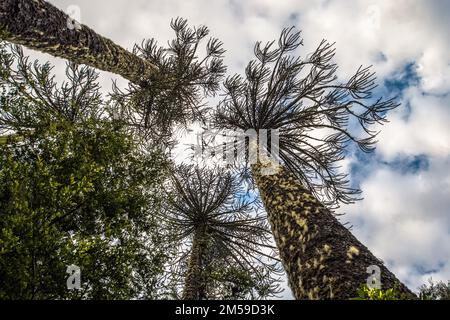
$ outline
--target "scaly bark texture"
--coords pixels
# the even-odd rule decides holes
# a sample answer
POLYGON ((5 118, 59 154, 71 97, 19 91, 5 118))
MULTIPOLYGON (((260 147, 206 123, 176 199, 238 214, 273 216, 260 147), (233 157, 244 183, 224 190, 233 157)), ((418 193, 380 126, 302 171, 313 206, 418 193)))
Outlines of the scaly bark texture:
POLYGON ((274 237, 285 269, 288 276, 289 284, 296 299, 349 299, 357 296, 357 289, 367 282, 368 277, 367 268, 372 265, 380 266, 381 272, 381 283, 383 289, 396 287, 399 292, 411 298, 416 296, 403 284, 362 244, 341 224, 329 210, 325 207, 285 168, 281 167, 275 175, 261 175, 261 165, 253 165, 252 170, 270 221, 274 237))
POLYGON ((187 274, 185 280, 185 282, 182 299, 186 300, 201 300, 205 299, 205 285, 203 277, 203 257, 207 250, 206 227, 199 227, 195 232, 193 240, 192 245, 189 261, 187 274))
POLYGON ((147 80, 157 71, 157 67, 129 52, 112 41, 99 35, 91 29, 83 25, 78 28, 69 28, 71 21, 69 16, 52 5, 42 0, 0 0, 0 36, 4 40, 59 57, 67 59, 75 63, 88 65, 98 69, 118 74, 136 84, 140 84, 147 80))

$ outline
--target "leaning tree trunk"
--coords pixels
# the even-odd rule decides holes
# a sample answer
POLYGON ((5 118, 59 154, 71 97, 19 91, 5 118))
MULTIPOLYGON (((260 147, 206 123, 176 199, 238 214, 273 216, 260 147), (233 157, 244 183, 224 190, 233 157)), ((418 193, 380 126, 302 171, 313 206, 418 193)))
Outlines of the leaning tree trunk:
POLYGON ((399 292, 407 297, 413 298, 414 294, 391 273, 381 262, 343 226, 328 209, 321 204, 292 174, 282 167, 275 175, 262 175, 260 166, 253 165, 252 171, 266 209, 276 243, 288 277, 289 284, 296 299, 348 299, 357 296, 357 289, 367 282, 368 277, 367 268, 373 265, 378 266, 381 270, 381 283, 383 289, 396 287, 399 292))
POLYGON ((186 300, 201 300, 205 299, 205 285, 203 275, 203 261, 207 248, 206 228, 202 227, 198 227, 195 232, 193 238, 191 251, 189 259, 187 275, 186 275, 183 293, 182 299, 186 300))
POLYGON ((72 20, 69 16, 52 5, 42 0, 0 0, 0 37, 4 40, 59 57, 67 59, 75 63, 88 65, 98 69, 117 74, 139 85, 157 71, 157 67, 122 48, 110 40, 99 35, 91 29, 83 25, 76 28, 70 28, 72 20))

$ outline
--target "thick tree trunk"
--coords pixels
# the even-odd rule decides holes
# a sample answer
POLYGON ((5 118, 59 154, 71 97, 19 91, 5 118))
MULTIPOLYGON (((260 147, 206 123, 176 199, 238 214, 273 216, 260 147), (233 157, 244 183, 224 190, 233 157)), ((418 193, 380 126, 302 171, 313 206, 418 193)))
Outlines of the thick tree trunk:
POLYGON ((283 264, 288 276, 289 284, 296 299, 349 299, 357 296, 357 289, 367 282, 368 277, 367 268, 374 265, 379 267, 381 271, 381 284, 383 289, 396 287, 398 291, 413 299, 414 294, 403 284, 362 244, 341 224, 329 210, 325 207, 289 172, 281 167, 276 175, 261 175, 261 166, 253 165, 252 170, 270 221, 273 233, 283 264))
POLYGON ((195 232, 193 240, 192 245, 191 251, 189 259, 187 275, 186 275, 183 294, 182 298, 185 300, 201 300, 205 299, 205 286, 203 276, 203 259, 206 252, 207 241, 206 236, 206 228, 200 226, 195 232))
POLYGON ((157 71, 157 67, 129 52, 112 41, 99 35, 89 28, 83 25, 78 28, 71 28, 71 18, 66 14, 52 5, 42 0, 0 0, 0 35, 4 40, 59 57, 67 59, 75 63, 88 65, 98 69, 118 74, 134 83, 139 84, 146 80, 157 71))

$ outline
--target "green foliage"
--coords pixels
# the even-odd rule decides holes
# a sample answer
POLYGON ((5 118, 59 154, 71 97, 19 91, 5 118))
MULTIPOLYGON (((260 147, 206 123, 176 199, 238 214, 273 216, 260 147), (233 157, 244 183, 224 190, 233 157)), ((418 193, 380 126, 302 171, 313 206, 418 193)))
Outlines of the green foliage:
POLYGON ((386 290, 371 288, 370 289, 367 285, 363 285, 362 287, 358 289, 357 293, 357 297, 356 297, 351 300, 400 300, 401 298, 400 294, 397 292, 395 288, 391 288, 386 290))
POLYGON ((435 282, 431 279, 428 280, 428 285, 426 284, 422 285, 419 289, 419 298, 422 300, 450 300, 450 280, 446 283, 442 282, 443 281, 437 282, 435 282))
POLYGON ((108 104, 102 101, 96 82, 97 76, 92 70, 71 65, 67 69, 68 82, 57 88, 51 76, 49 65, 29 64, 18 48, 9 51, 0 48, 0 132, 5 132, 0 147, 0 299, 109 299, 156 298, 164 284, 163 272, 170 250, 165 245, 155 213, 161 205, 161 184, 165 177, 167 165, 164 154, 150 145, 137 143, 122 122, 108 118, 108 104), (73 264, 81 268, 81 290, 69 291, 66 286, 67 267, 73 264))
MULTIPOLYGON (((0 160, 0 248, 0 276, 3 285, 0 294, 1 298, 62 298, 69 294, 65 288, 66 269, 71 263, 81 267, 84 287, 83 297, 102 298, 126 298, 134 295, 132 272, 140 263, 139 259, 163 261, 165 256, 160 247, 159 239, 153 234, 144 234, 156 229, 156 222, 150 211, 160 205, 155 197, 149 197, 159 176, 157 164, 161 161, 156 154, 138 154, 128 136, 109 123, 98 123, 75 128, 71 126, 47 131, 44 138, 33 134, 26 138, 25 143, 15 143, 1 147, 0 160)), ((160 263, 153 265, 153 272, 162 272, 160 263)))
MULTIPOLYGON (((419 291, 418 298, 421 300, 450 300, 450 281, 447 282, 447 284, 441 281, 439 282, 435 282, 431 279, 429 279, 428 284, 425 284, 419 287, 419 291)), ((374 289, 370 289, 365 285, 358 289, 357 297, 351 300, 403 300, 408 299, 400 294, 395 288, 391 288, 386 290, 374 289)))

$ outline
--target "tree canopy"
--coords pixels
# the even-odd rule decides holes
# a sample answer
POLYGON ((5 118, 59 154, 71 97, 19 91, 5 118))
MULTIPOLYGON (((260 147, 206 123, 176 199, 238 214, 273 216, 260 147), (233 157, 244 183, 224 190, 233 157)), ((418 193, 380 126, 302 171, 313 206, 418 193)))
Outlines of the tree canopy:
POLYGON ((157 296, 163 284, 163 270, 170 251, 162 241, 161 226, 155 219, 155 213, 161 205, 161 183, 166 175, 168 163, 163 153, 150 145, 144 146, 136 141, 122 121, 108 118, 108 104, 102 100, 98 91, 97 74, 90 69, 70 64, 67 69, 67 82, 58 88, 51 75, 50 64, 29 64, 18 47, 9 54, 3 46, 1 53, 1 93, 0 128, 5 134, 0 149, 0 264, 0 298, 17 299, 57 299, 66 298, 123 299, 141 297, 151 298, 157 296), (67 267, 73 264, 81 268, 82 290, 68 291, 66 285, 67 267), (12 68, 15 61, 17 69, 12 68))

